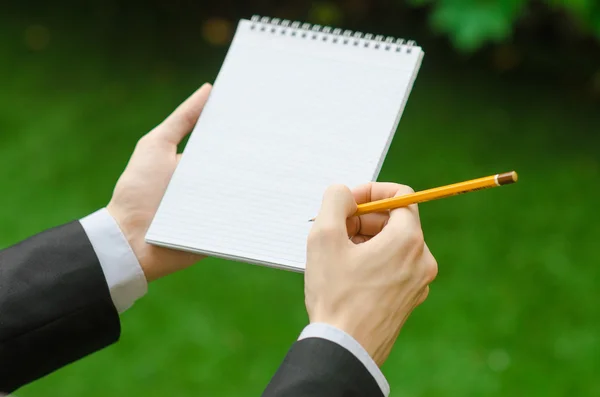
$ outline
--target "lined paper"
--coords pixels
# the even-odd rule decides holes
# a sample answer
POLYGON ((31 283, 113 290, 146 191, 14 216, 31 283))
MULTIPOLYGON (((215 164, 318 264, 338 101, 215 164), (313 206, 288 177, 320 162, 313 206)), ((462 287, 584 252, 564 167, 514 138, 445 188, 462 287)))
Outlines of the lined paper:
POLYGON ((415 46, 410 54, 344 45, 250 29, 251 21, 242 20, 202 113, 146 236, 146 240, 153 244, 251 263, 303 271, 306 254, 306 239, 312 224, 307 221, 318 213, 323 193, 330 184, 341 183, 350 187, 376 180, 420 64, 423 52, 415 46))

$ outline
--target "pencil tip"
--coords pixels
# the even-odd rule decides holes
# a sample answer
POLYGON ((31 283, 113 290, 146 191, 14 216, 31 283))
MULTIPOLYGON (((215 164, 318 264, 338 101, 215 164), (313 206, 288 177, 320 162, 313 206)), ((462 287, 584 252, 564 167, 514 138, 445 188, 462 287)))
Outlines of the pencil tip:
POLYGON ((314 218, 307 221, 310 223, 311 222, 314 222, 314 218))

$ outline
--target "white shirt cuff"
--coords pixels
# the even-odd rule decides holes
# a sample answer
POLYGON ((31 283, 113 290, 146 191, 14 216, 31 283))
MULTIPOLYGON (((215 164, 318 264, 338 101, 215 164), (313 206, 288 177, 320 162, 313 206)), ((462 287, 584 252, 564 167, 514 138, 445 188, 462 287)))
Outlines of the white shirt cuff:
POLYGON ((322 323, 312 323, 305 328, 301 334, 298 340, 309 338, 320 338, 328 340, 338 344, 353 354, 367 369, 376 381, 385 397, 389 397, 390 389, 389 385, 385 377, 377 365, 367 352, 353 337, 341 330, 328 324, 322 323))
POLYGON ((114 219, 104 207, 80 220, 80 221, 93 247, 106 278, 112 300, 119 313, 123 312, 132 306, 135 301, 147 293, 147 281, 140 265, 128 242, 114 219))

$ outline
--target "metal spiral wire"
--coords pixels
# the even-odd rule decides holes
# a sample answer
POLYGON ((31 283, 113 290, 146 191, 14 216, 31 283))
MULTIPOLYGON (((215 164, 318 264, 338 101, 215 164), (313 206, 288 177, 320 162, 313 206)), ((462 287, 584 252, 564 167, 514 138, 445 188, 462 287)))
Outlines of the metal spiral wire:
POLYGON ((251 29, 276 34, 334 43, 334 44, 349 45, 359 47, 379 49, 387 51, 403 52, 410 53, 412 49, 417 44, 412 40, 406 40, 402 38, 395 38, 391 36, 375 35, 369 33, 365 34, 361 32, 323 26, 317 24, 303 23, 297 21, 283 20, 277 18, 261 17, 255 14, 251 19, 251 29))

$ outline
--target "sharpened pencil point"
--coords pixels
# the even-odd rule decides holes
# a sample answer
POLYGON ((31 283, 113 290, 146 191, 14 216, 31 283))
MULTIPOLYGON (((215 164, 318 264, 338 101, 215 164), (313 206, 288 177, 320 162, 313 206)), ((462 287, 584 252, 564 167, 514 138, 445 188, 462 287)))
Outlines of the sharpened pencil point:
POLYGON ((311 219, 307 222, 314 222, 315 218, 311 219))

